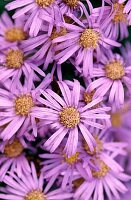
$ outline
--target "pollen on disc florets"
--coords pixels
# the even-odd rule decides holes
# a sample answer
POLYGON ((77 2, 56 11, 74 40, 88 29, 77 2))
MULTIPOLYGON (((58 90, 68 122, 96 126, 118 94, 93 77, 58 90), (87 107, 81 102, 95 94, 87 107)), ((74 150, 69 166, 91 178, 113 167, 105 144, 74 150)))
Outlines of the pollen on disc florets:
POLYGON ((83 45, 83 47, 88 49, 89 48, 96 48, 98 44, 98 42, 100 38, 100 34, 96 31, 92 29, 85 29, 81 35, 80 37, 80 41, 79 42, 82 47, 83 45))
POLYGON ((21 155, 23 151, 23 149, 24 149, 22 145, 18 139, 13 139, 15 140, 11 143, 7 143, 5 146, 4 151, 5 156, 9 157, 10 158, 16 157, 21 155))
POLYGON ((60 123, 64 125, 65 127, 69 128, 73 128, 79 124, 80 120, 80 114, 77 110, 76 108, 72 107, 66 107, 68 108, 63 108, 62 112, 61 110, 59 117, 60 115, 60 123))
POLYGON ((46 198, 44 194, 42 194, 44 193, 39 190, 34 190, 30 192, 25 196, 24 200, 46 200, 46 198))
POLYGON ((84 181, 84 178, 79 178, 75 180, 71 183, 73 183, 73 187, 76 189, 80 187, 84 181))
POLYGON ((80 1, 76 0, 64 0, 62 1, 68 5, 68 6, 72 8, 76 8, 78 6, 78 2, 80 1))
POLYGON ((123 4, 115 3, 113 5, 113 11, 116 12, 116 13, 113 19, 113 22, 117 23, 122 22, 126 22, 127 20, 127 16, 124 12, 124 5, 123 4))
POLYGON ((57 32, 56 28, 54 28, 50 37, 51 39, 52 40, 58 37, 63 36, 67 34, 67 29, 63 27, 61 27, 59 32, 57 32))
POLYGON ((91 91, 93 92, 85 92, 83 98, 83 99, 86 104, 91 103, 94 95, 95 91, 91 91))
POLYGON ((5 35, 4 36, 7 41, 12 42, 18 42, 22 40, 25 40, 27 37, 27 33, 25 32, 24 31, 22 28, 18 28, 14 27, 15 28, 8 29, 5 31, 5 35))
POLYGON ((97 178, 101 178, 105 176, 106 176, 106 175, 110 170, 110 168, 101 160, 99 160, 99 170, 95 171, 96 170, 92 170, 92 173, 93 177, 97 178))
POLYGON ((112 113, 111 116, 111 122, 113 127, 120 127, 122 123, 122 113, 120 112, 115 112, 117 113, 112 113))
POLYGON ((19 69, 22 65, 24 61, 24 56, 22 51, 20 50, 15 50, 11 49, 7 52, 6 57, 6 67, 14 69, 19 69))
POLYGON ((122 78, 125 74, 124 68, 122 63, 120 62, 122 61, 113 60, 115 61, 112 61, 105 65, 105 69, 106 75, 107 77, 113 80, 117 80, 122 78))
POLYGON ((49 6, 56 1, 54 0, 35 0, 35 1, 37 4, 38 5, 41 7, 44 7, 42 8, 49 6))
POLYGON ((90 149, 87 143, 86 142, 85 140, 83 143, 83 147, 86 152, 91 156, 95 155, 100 152, 102 151, 103 147, 103 142, 97 137, 99 136, 94 136, 94 138, 96 142, 96 148, 95 146, 93 151, 90 151, 90 149))
POLYGON ((75 154, 69 157, 65 156, 64 155, 65 159, 65 163, 66 162, 71 165, 72 164, 76 163, 79 159, 79 154, 81 153, 77 152, 75 154))
POLYGON ((22 95, 16 98, 15 101, 15 110, 16 114, 24 116, 27 116, 29 113, 31 109, 34 105, 33 98, 32 99, 31 95, 27 94, 23 94, 25 95, 22 95))

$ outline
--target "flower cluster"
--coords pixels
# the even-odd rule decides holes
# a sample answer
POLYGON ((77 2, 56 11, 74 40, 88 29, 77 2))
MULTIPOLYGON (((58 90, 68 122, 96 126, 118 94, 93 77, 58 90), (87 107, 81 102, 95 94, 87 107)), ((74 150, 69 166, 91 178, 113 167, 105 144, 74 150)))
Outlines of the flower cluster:
POLYGON ((123 39, 129 38, 129 30, 131 23, 131 0, 102 0, 101 4, 98 8, 88 0, 13 0, 4 7, 8 10, 2 13, 0 17, 0 136, 0 199, 5 200, 109 200, 123 199, 129 200, 131 193, 131 138, 130 131, 131 127, 130 123, 131 113, 131 44, 128 42, 123 46, 123 39), (11 18, 7 11, 14 11, 11 18))

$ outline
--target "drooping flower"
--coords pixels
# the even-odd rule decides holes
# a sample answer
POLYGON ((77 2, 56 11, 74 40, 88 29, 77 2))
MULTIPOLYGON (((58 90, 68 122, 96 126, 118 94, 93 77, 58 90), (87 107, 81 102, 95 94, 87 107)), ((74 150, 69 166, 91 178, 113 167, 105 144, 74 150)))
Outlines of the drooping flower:
POLYGON ((124 104, 124 99, 125 92, 124 87, 126 86, 129 92, 131 83, 130 79, 131 73, 131 66, 126 66, 126 64, 123 59, 119 54, 115 54, 111 51, 108 51, 108 53, 102 57, 101 62, 94 67, 92 78, 97 78, 97 80, 95 80, 89 85, 88 90, 91 91, 95 90, 95 94, 94 95, 95 97, 102 96, 106 95, 106 93, 110 104, 113 105, 114 102, 116 106, 119 107, 124 104))
POLYGON ((39 77, 37 76, 35 72, 36 72, 41 75, 45 77, 45 73, 38 67, 38 65, 31 61, 29 56, 22 51, 24 50, 22 50, 16 46, 12 47, 14 48, 9 48, 1 52, 0 53, 0 75, 1 73, 0 81, 5 81, 10 78, 14 81, 14 79, 21 78, 22 74, 28 80, 29 77, 31 73, 33 73, 33 77, 32 77, 34 81, 39 81, 39 77))
POLYGON ((30 167, 27 159, 24 152, 24 149, 28 148, 28 147, 25 142, 23 138, 14 138, 8 141, 1 141, 0 148, 0 153, 1 151, 0 158, 0 181, 4 181, 3 180, 9 169, 11 172, 15 171, 20 178, 24 172, 26 174, 30 173, 30 167))
POLYGON ((26 22, 24 28, 24 30, 28 31, 29 29, 29 35, 32 36, 37 36, 39 32, 42 28, 43 24, 43 22, 53 23, 54 21, 59 22, 60 18, 60 11, 58 6, 57 5, 57 1, 55 0, 49 0, 45 1, 41 0, 27 0, 26 2, 24 1, 15 0, 12 2, 7 4, 6 7, 7 10, 13 10, 19 8, 15 13, 13 16, 14 19, 22 16, 25 14, 27 15, 26 22))
POLYGON ((64 26, 67 30, 67 34, 64 36, 59 37, 53 40, 53 43, 57 43, 57 45, 55 48, 56 52, 58 52, 55 58, 57 62, 58 60, 58 64, 64 63, 66 60, 72 57, 75 59, 75 64, 77 70, 77 66, 81 66, 81 73, 85 76, 92 73, 93 67, 93 60, 94 52, 96 52, 96 57, 99 61, 101 57, 101 53, 103 50, 111 48, 113 46, 118 46, 119 48, 120 44, 119 43, 106 36, 102 30, 102 25, 99 23, 94 21, 93 17, 89 16, 89 14, 85 10, 86 15, 86 19, 85 20, 81 20, 77 18, 72 14, 70 17, 74 20, 74 24, 63 23, 63 28, 64 26))
POLYGON ((34 89, 32 76, 31 73, 27 83, 26 81, 23 87, 19 80, 15 80, 17 81, 17 85, 15 88, 13 83, 9 88, 11 89, 4 88, 0 90, 0 102, 1 100, 0 109, 1 109, 0 116, 0 126, 5 126, 5 127, 0 134, 0 136, 3 140, 7 140, 14 136, 17 131, 19 130, 19 135, 23 135, 25 131, 27 131, 30 126, 32 127, 34 136, 37 136, 37 129, 35 117, 31 115, 31 111, 34 106, 40 104, 37 100, 36 98, 38 94, 40 89, 44 89, 50 84, 51 80, 51 79, 50 75, 46 76, 46 77, 36 89, 35 87, 34 89))
POLYGON ((126 187, 126 186, 122 183, 127 182, 130 180, 130 176, 129 176, 122 172, 115 172, 107 165, 102 161, 100 160, 98 160, 99 164, 99 168, 97 171, 93 170, 92 172, 93 176, 93 180, 91 181, 84 181, 76 191, 74 195, 74 199, 77 200, 88 200, 93 199, 93 200, 97 199, 104 200, 105 198, 104 192, 105 193, 108 199, 113 199, 113 196, 117 198, 118 199, 120 199, 120 193, 123 194, 127 192, 128 191, 126 187))
POLYGON ((109 5, 107 5, 102 8, 103 7, 95 8, 93 9, 93 13, 92 15, 97 19, 99 16, 102 9, 103 9, 103 15, 101 19, 102 27, 104 32, 106 36, 115 40, 117 40, 119 38, 121 40, 127 37, 128 37, 128 27, 129 23, 127 14, 124 13, 124 4, 120 4, 117 0, 103 0, 109 5))
POLYGON ((102 129, 104 128, 104 126, 100 124, 94 122, 93 119, 108 119, 111 117, 105 112, 110 110, 110 108, 108 107, 92 109, 92 107, 98 103, 103 100, 100 98, 94 99, 91 103, 85 106, 81 107, 81 104, 79 103, 80 89, 80 84, 76 79, 72 90, 70 90, 66 83, 62 82, 58 82, 62 96, 63 97, 61 97, 50 89, 48 89, 44 91, 42 89, 41 93, 44 97, 45 98, 39 97, 38 96, 38 101, 46 106, 46 108, 42 107, 35 107, 34 106, 32 115, 37 118, 43 119, 43 124, 48 124, 52 128, 52 132, 54 129, 54 134, 46 141, 45 146, 46 148, 52 152, 58 147, 63 139, 69 134, 67 142, 65 148, 65 152, 66 152, 68 156, 70 156, 76 153, 79 135, 81 133, 85 139, 88 144, 92 152, 93 150, 95 145, 95 141, 92 135, 89 131, 85 125, 87 125, 102 129))
POLYGON ((49 187, 47 190, 46 187, 43 191, 44 182, 43 179, 43 175, 41 172, 39 179, 37 176, 36 170, 34 165, 32 162, 31 165, 30 169, 31 173, 27 175, 24 172, 21 178, 17 177, 15 173, 9 173, 9 175, 6 175, 4 179, 4 183, 7 185, 0 194, 0 198, 2 199, 11 200, 17 199, 22 200, 37 200, 35 199, 42 200, 50 200, 55 199, 53 200, 64 199, 71 199, 73 195, 72 194, 68 192, 64 192, 60 189, 52 190, 54 191, 49 191, 49 187))
POLYGON ((15 20, 13 24, 13 22, 11 18, 10 18, 6 12, 5 12, 1 15, 0 22, 0 50, 8 48, 12 48, 12 47, 20 44, 23 40, 27 39, 28 35, 24 30, 24 23, 25 17, 20 18, 19 20, 15 20))

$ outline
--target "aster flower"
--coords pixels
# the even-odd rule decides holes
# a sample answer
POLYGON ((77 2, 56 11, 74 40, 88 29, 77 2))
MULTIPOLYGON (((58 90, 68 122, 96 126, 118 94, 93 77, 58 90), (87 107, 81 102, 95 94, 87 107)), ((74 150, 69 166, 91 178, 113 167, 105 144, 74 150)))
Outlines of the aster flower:
MULTIPOLYGON (((80 103, 82 107, 87 105, 92 102, 95 98, 94 99, 95 90, 90 92, 89 93, 88 88, 89 84, 93 81, 89 78, 90 79, 86 78, 88 79, 85 78, 84 80, 84 84, 85 86, 80 85, 80 98, 79 96, 80 103)), ((111 123, 110 119, 93 119, 93 121, 102 125, 107 129, 110 127, 111 127, 111 123)), ((92 107, 93 109, 98 108, 102 108, 107 107, 105 103, 105 99, 102 100, 102 101, 92 107)), ((91 133, 99 133, 99 129, 96 129, 98 128, 91 126, 93 127, 91 127, 87 125, 87 128, 89 128, 91 133)), ((72 89, 73 87, 73 81, 65 80, 64 81, 69 87, 70 88, 72 89)))
POLYGON ((95 171, 93 170, 92 172, 93 176, 93 180, 91 181, 86 181, 80 185, 80 186, 76 191, 74 195, 74 199, 77 200, 88 200, 92 198, 93 200, 97 199, 104 200, 105 198, 104 193, 105 193, 108 199, 113 199, 113 196, 118 199, 120 199, 120 193, 123 194, 127 192, 128 191, 126 187, 123 183, 123 182, 127 182, 130 180, 130 176, 126 175, 126 174, 121 172, 117 173, 113 171, 110 167, 103 162, 104 161, 99 160, 99 170, 95 171))
POLYGON ((1 45, 0 46, 0 50, 3 49, 10 48, 12 47, 20 44, 22 40, 23 40, 27 39, 28 35, 24 30, 23 25, 24 27, 24 23, 25 17, 20 18, 19 20, 15 20, 13 24, 13 22, 10 17, 5 11, 1 16, 0 21, 0 41, 1 45))
POLYGON ((25 13, 28 16, 24 27, 24 30, 28 30, 29 28, 29 35, 32 36, 37 36, 43 25, 43 20, 44 22, 53 23, 55 19, 56 22, 59 22, 60 11, 58 6, 57 5, 57 1, 55 0, 49 0, 45 1, 41 0, 29 0, 25 2, 25 1, 14 0, 13 2, 7 4, 6 7, 7 10, 13 10, 19 8, 15 13, 13 16, 14 19, 24 15, 25 13))
POLYGON ((117 0, 112 0, 108 1, 104 0, 108 5, 109 6, 105 6, 102 8, 103 7, 95 8, 93 9, 92 14, 95 18, 96 19, 98 18, 102 9, 103 9, 103 15, 101 19, 102 27, 104 32, 106 36, 115 40, 117 40, 119 37, 121 41, 123 39, 127 37, 128 37, 128 27, 129 23, 127 14, 124 13, 124 5, 119 3, 117 0))
POLYGON ((102 30, 101 24, 97 23, 99 22, 94 22, 94 20, 86 11, 86 19, 84 20, 80 20, 76 18, 76 17, 72 15, 70 17, 75 21, 73 22, 79 25, 65 23, 64 22, 62 26, 66 28, 68 33, 64 36, 59 37, 53 40, 53 43, 59 43, 55 48, 56 52, 57 52, 61 51, 55 56, 56 61, 58 61, 58 64, 64 63, 68 58, 74 57, 75 59, 75 65, 77 70, 77 66, 82 65, 81 68, 81 73, 85 76, 92 73, 93 65, 93 60, 94 52, 96 52, 96 56, 97 60, 100 60, 101 54, 103 50, 111 48, 111 46, 118 46, 119 48, 120 44, 117 42, 112 40, 105 36, 102 30))
POLYGON ((46 193, 43 189, 44 182, 43 181, 43 176, 41 173, 39 178, 38 179, 35 167, 33 163, 31 163, 31 173, 27 175, 23 173, 22 177, 20 178, 18 178, 15 174, 11 173, 10 174, 5 176, 4 181, 4 183, 8 186, 3 189, 3 194, 1 191, 0 196, 0 198, 3 199, 12 200, 16 199, 23 200, 37 200, 35 199, 44 200, 52 200, 52 199, 56 200, 61 199, 70 199, 72 198, 72 194, 68 192, 64 192, 60 189, 56 189, 56 190, 49 192, 47 189, 46 193))
POLYGON ((54 44, 52 44, 52 40, 57 37, 60 36, 66 35, 67 32, 65 28, 63 27, 62 27, 58 29, 58 27, 54 27, 53 30, 52 28, 50 33, 47 32, 51 29, 49 29, 49 25, 45 25, 43 29, 43 32, 37 36, 24 41, 22 44, 22 47, 23 51, 29 53, 36 48, 38 48, 39 49, 35 52, 34 53, 33 57, 32 55, 31 58, 32 60, 41 61, 41 63, 44 63, 44 69, 47 69, 48 65, 53 62, 55 53, 54 46, 54 44))
POLYGON ((107 107, 103 108, 92 109, 92 107, 98 103, 102 100, 101 98, 95 99, 89 104, 83 107, 79 104, 80 88, 80 84, 76 79, 72 90, 70 90, 66 83, 62 82, 58 82, 59 87, 62 94, 62 97, 61 97, 50 89, 48 89, 44 91, 42 89, 41 93, 44 97, 45 98, 39 97, 38 96, 38 101, 48 107, 45 108, 41 107, 34 107, 32 115, 36 117, 44 120, 43 123, 45 124, 49 124, 51 128, 55 130, 53 135, 46 141, 45 146, 46 148, 52 152, 58 147, 65 136, 69 134, 67 142, 65 147, 65 151, 69 156, 75 154, 77 149, 78 138, 80 133, 82 134, 88 144, 90 149, 93 150, 95 145, 95 142, 93 137, 86 127, 85 124, 96 127, 101 129, 105 127, 104 126, 100 124, 93 122, 92 119, 109 119, 109 115, 105 112, 111 109, 107 107), (78 130, 80 130, 79 134, 78 130))
MULTIPOLYGON (((40 157, 44 160, 41 162, 42 170, 41 170, 45 176, 43 177, 49 181, 49 185, 54 183, 57 178, 58 180, 61 176, 61 186, 64 191, 69 183, 70 190, 71 188, 71 187, 74 175, 79 175, 86 179, 91 175, 91 168, 95 167, 92 162, 89 161, 87 167, 86 165, 86 169, 84 169, 83 164, 83 155, 82 155, 80 146, 78 145, 77 151, 74 155, 68 156, 64 151, 64 146, 65 140, 64 142, 54 153, 50 154, 51 153, 46 153, 40 154, 40 157)), ((88 159, 87 157, 86 162, 88 159)))
POLYGON ((20 48, 14 46, 13 48, 9 48, 1 52, 0 53, 0 75, 1 73, 0 81, 2 81, 2 82, 10 78, 14 79, 13 80, 19 77, 20 79, 23 74, 28 81, 28 79, 31 73, 33 73, 33 80, 38 81, 39 81, 39 77, 33 72, 36 72, 41 75, 45 77, 45 73, 41 70, 35 62, 31 62, 29 55, 25 54, 20 48))
POLYGON ((89 85, 88 90, 91 91, 95 90, 95 92, 94 96, 96 97, 101 96, 105 96, 103 95, 107 94, 110 105, 111 104, 115 103, 116 106, 119 107, 124 103, 124 98, 125 90, 124 92, 124 87, 125 85, 130 92, 130 87, 131 83, 130 79, 131 73, 131 67, 126 65, 122 57, 118 54, 113 54, 113 52, 112 51, 108 51, 108 53, 102 57, 101 62, 100 64, 96 65, 95 69, 94 67, 92 78, 97 78, 99 79, 95 80, 89 85))
POLYGON ((0 102, 1 100, 0 109, 1 109, 0 116, 0 126, 5 126, 4 130, 0 133, 0 137, 4 140, 10 139, 19 129, 19 135, 23 135, 25 131, 27 131, 30 125, 32 127, 34 136, 37 136, 37 129, 35 117, 30 115, 32 109, 35 105, 39 105, 40 104, 36 99, 37 94, 38 96, 39 91, 42 87, 44 89, 50 84, 51 80, 51 79, 50 75, 46 76, 46 77, 37 88, 33 88, 33 86, 32 77, 30 73, 30 77, 26 83, 22 86, 20 82, 17 79, 17 87, 12 87, 15 85, 12 85, 10 89, 0 89, 0 102))
POLYGON ((124 7, 124 13, 128 14, 129 25, 131 25, 131 0, 126 1, 126 0, 119 0, 119 3, 122 3, 122 4, 125 3, 125 7, 124 7), (129 13, 129 14, 128 13, 129 13))
POLYGON ((2 141, 0 145, 0 150, 2 154, 0 154, 0 181, 4 181, 3 180, 5 176, 9 169, 11 172, 15 171, 19 177, 21 177, 24 171, 25 175, 26 174, 30 173, 30 167, 28 162, 24 153, 24 149, 28 147, 23 138, 14 138, 8 141, 2 141))
POLYGON ((78 15, 79 11, 80 12, 80 16, 82 16, 83 12, 83 3, 79 0, 72 0, 74 1, 70 0, 58 0, 58 4, 63 15, 68 13, 69 14, 74 13, 72 14, 78 15))

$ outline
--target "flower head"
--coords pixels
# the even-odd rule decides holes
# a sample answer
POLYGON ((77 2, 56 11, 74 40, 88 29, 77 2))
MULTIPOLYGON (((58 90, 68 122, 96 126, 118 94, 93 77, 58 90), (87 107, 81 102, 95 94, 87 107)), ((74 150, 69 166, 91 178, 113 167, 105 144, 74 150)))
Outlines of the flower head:
POLYGON ((29 30, 29 35, 32 36, 37 36, 40 31, 42 28, 43 22, 53 23, 51 22, 55 20, 58 22, 60 19, 59 17, 61 13, 60 12, 59 8, 57 5, 56 0, 45 0, 47 1, 39 0, 31 0, 24 2, 19 2, 19 0, 14 0, 14 1, 6 5, 7 10, 13 10, 18 8, 22 8, 19 10, 17 10, 13 16, 13 18, 18 18, 18 20, 21 16, 28 15, 25 20, 26 22, 24 26, 24 30, 29 30))
POLYGON ((128 26, 129 24, 128 15, 124 13, 125 6, 124 4, 120 4, 118 1, 114 0, 106 1, 106 0, 104 1, 108 4, 102 7, 98 8, 94 8, 92 14, 97 21, 98 16, 99 17, 101 10, 103 10, 103 15, 101 19, 101 23, 103 24, 103 30, 105 33, 105 35, 116 40, 119 38, 121 40, 127 37, 128 37, 128 26))
POLYGON ((37 100, 36 99, 36 95, 37 97, 40 88, 46 88, 49 84, 51 81, 50 75, 47 75, 46 77, 37 88, 33 89, 33 80, 31 74, 30 75, 30 79, 22 86, 18 79, 17 81, 17 85, 15 89, 14 84, 13 84, 10 89, 3 88, 0 92, 0 96, 1 102, 3 102, 0 106, 0 107, 2 111, 0 115, 0 121, 1 119, 0 126, 6 125, 5 126, 5 127, 0 134, 0 137, 5 140, 10 139, 19 129, 20 135, 23 135, 30 127, 31 126, 32 127, 34 136, 37 136, 37 130, 36 121, 34 117, 31 114, 32 109, 34 106, 39 104, 37 100))
POLYGON ((0 155, 0 161, 1 159, 0 166, 1 170, 0 171, 0 181, 3 181, 4 178, 7 173, 7 172, 11 170, 11 172, 15 171, 15 167, 16 168, 16 172, 19 177, 21 177, 23 172, 24 173, 26 174, 30 173, 30 169, 28 161, 24 152, 25 149, 29 148, 27 144, 25 142, 23 138, 22 137, 20 138, 13 138, 10 140, 6 141, 2 141, 0 147, 1 154, 0 155))
POLYGON ((15 173, 12 173, 12 172, 5 176, 4 181, 4 182, 6 185, 7 186, 4 191, 0 193, 0 198, 3 199, 11 200, 11 196, 12 198, 12 200, 14 199, 18 199, 31 200, 37 200, 35 199, 42 200, 51 200, 52 198, 55 200, 56 200, 61 197, 63 199, 68 199, 72 197, 73 196, 72 194, 68 192, 64 192, 60 189, 57 189, 52 192, 48 192, 49 188, 48 190, 46 190, 46 186, 44 190, 43 189, 44 182, 43 181, 43 175, 41 172, 39 179, 37 176, 36 170, 34 165, 32 162, 30 168, 30 172, 28 175, 24 173, 23 173, 21 178, 18 178, 15 173), (17 192, 18 191, 20 192, 17 192))
POLYGON ((60 52, 55 57, 59 64, 64 63, 67 59, 71 58, 75 58, 75 63, 73 64, 77 67, 77 66, 81 66, 81 72, 85 77, 89 74, 91 75, 93 68, 93 60, 94 52, 96 52, 98 61, 100 58, 101 51, 103 51, 103 49, 108 48, 109 50, 109 46, 120 46, 120 44, 110 38, 106 36, 102 30, 102 26, 101 24, 94 21, 92 16, 90 16, 86 12, 86 18, 85 20, 77 19, 73 14, 69 16, 74 20, 74 25, 67 23, 63 23, 63 26, 67 29, 68 33, 64 36, 59 37, 53 40, 53 43, 60 43, 55 47, 56 52, 60 52))
POLYGON ((111 102, 112 106, 114 102, 116 106, 119 107, 124 103, 124 95, 125 97, 124 89, 125 85, 129 91, 129 85, 131 84, 130 79, 131 71, 131 67, 126 65, 123 58, 118 54, 113 54, 112 51, 109 51, 107 56, 103 55, 103 58, 101 59, 101 63, 95 66, 92 77, 95 77, 99 79, 93 81, 88 87, 89 91, 91 91, 95 90, 95 92, 94 96, 96 97, 101 96, 105 96, 106 94, 110 104, 111 102))
POLYGON ((45 77, 45 73, 38 67, 38 64, 36 64, 30 60, 30 55, 27 55, 22 49, 17 47, 17 46, 12 47, 14 48, 9 48, 1 52, 0 53, 0 72, 1 74, 0 81, 3 82, 9 79, 17 79, 19 76, 19 80, 23 75, 25 79, 28 80, 29 75, 33 74, 32 75, 32 79, 36 81, 37 80, 39 80, 39 78, 37 74, 39 74, 45 77))
POLYGON ((81 105, 79 101, 80 93, 80 84, 76 79, 74 82, 73 88, 71 91, 65 82, 58 82, 62 95, 62 97, 52 91, 53 90, 48 89, 45 91, 41 91, 41 93, 44 97, 45 98, 39 97, 38 100, 46 106, 46 108, 42 107, 35 107, 33 110, 33 115, 38 118, 43 119, 45 124, 50 124, 50 125, 53 131, 54 129, 54 134, 46 141, 45 146, 46 148, 52 152, 59 146, 64 137, 66 137, 68 133, 69 134, 66 146, 66 152, 68 156, 75 154, 77 149, 78 139, 78 134, 82 134, 88 144, 90 149, 93 150, 95 145, 95 141, 92 135, 89 131, 86 126, 87 125, 95 127, 102 129, 104 126, 100 124, 96 123, 91 120, 96 119, 105 119, 109 118, 109 114, 108 116, 105 112, 111 108, 104 108, 92 109, 92 107, 98 103, 102 99, 95 99, 89 104, 85 106, 81 107, 81 105))
POLYGON ((25 17, 18 19, 20 20, 15 20, 13 24, 13 22, 10 17, 5 11, 1 16, 0 21, 0 30, 1 28, 0 37, 1 46, 0 44, 0 50, 10 48, 14 47, 12 46, 20 45, 23 40, 27 39, 28 35, 28 33, 24 31, 24 23, 25 17))

